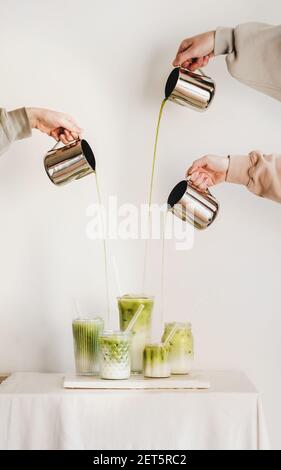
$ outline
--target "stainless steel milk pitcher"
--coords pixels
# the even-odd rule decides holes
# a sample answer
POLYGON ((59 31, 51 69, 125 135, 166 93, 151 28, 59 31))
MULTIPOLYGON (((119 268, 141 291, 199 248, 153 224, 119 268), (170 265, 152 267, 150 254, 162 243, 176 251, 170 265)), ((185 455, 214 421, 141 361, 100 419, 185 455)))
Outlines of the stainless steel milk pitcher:
POLYGON ((78 139, 64 146, 58 148, 59 143, 58 141, 50 151, 48 151, 44 159, 44 165, 47 173, 52 182, 56 185, 62 185, 74 180, 79 179, 91 173, 94 173, 96 164, 93 152, 86 140, 78 139))
POLYGON ((187 69, 180 67, 176 67, 170 74, 166 83, 165 90, 165 98, 184 106, 187 106, 198 111, 203 111, 207 109, 212 101, 215 93, 215 82, 201 71, 195 73, 187 69))
POLYGON ((183 180, 174 187, 169 196, 168 201, 169 210, 182 220, 190 223, 200 230, 207 228, 215 219, 219 210, 219 203, 213 195, 212 196, 208 189, 206 192, 201 192, 188 180, 183 180))

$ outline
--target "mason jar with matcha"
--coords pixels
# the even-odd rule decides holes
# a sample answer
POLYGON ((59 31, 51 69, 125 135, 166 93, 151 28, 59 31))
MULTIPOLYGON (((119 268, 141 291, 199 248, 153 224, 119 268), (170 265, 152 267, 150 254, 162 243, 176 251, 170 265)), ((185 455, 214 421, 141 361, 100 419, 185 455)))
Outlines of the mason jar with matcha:
POLYGON ((143 372, 145 377, 157 378, 161 378, 170 377, 171 371, 169 360, 169 347, 162 343, 157 343, 153 344, 146 344, 143 355, 143 372))
POLYGON ((169 360, 172 374, 188 374, 191 370, 194 356, 193 337, 191 328, 191 324, 188 322, 183 323, 177 322, 165 323, 164 333, 162 337, 162 343, 166 340, 174 329, 174 332, 168 341, 167 344, 169 352, 169 360))
POLYGON ((143 352, 146 344, 150 341, 151 329, 151 320, 154 301, 153 297, 150 297, 142 295, 125 295, 118 298, 119 317, 120 323, 120 328, 123 332, 126 330, 134 316, 143 304, 143 307, 141 312, 131 331, 132 334, 131 339, 131 370, 134 372, 142 372, 143 368, 143 352))
POLYGON ((102 379, 109 379, 113 380, 122 379, 128 379, 130 376, 130 340, 131 336, 130 332, 115 331, 109 330, 101 333, 99 337, 100 353, 100 375, 102 379))
POLYGON ((99 370, 99 351, 98 338, 100 333, 104 327, 103 320, 100 318, 77 318, 72 321, 72 326, 74 350, 76 373, 78 375, 96 375, 99 370))

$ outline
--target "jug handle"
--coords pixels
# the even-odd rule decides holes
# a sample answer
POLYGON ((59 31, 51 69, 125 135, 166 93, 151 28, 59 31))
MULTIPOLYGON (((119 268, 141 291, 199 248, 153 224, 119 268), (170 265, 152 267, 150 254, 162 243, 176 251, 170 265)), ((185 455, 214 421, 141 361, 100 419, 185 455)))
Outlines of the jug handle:
POLYGON ((204 74, 205 73, 201 70, 203 69, 198 68, 196 71, 196 72, 191 71, 191 70, 181 66, 178 67, 178 68, 185 71, 192 73, 195 75, 197 74, 198 75, 202 75, 204 77, 209 78, 208 76, 204 74))
POLYGON ((213 197, 211 193, 208 188, 203 192, 199 190, 196 186, 192 184, 191 179, 191 177, 189 176, 186 178, 185 179, 190 186, 196 190, 202 193, 202 194, 206 193, 210 196, 213 197))
POLYGON ((219 208, 219 203, 217 199, 215 197, 209 190, 208 188, 203 192, 199 190, 196 186, 189 182, 191 178, 189 175, 186 179, 185 177, 185 179, 189 185, 190 186, 196 191, 200 193, 201 192, 202 194, 206 194, 215 205, 219 208))
POLYGON ((197 69, 196 72, 193 72, 192 70, 185 68, 187 67, 183 67, 180 65, 179 64, 178 68, 187 71, 185 72, 190 72, 195 74, 195 76, 197 72, 199 72, 198 75, 203 75, 205 78, 205 75, 202 69, 197 69))
MULTIPOLYGON (((51 150, 48 151, 51 152, 57 148, 59 144, 63 143, 59 140, 60 141, 57 141, 51 150)), ((74 143, 78 141, 80 141, 80 137, 78 137, 78 139, 72 141, 65 145, 69 145, 74 143)))

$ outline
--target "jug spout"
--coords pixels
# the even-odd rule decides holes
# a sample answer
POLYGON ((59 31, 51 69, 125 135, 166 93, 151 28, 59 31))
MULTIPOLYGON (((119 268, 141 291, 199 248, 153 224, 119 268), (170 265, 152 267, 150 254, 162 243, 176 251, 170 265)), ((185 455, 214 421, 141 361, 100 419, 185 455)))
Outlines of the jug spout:
POLYGON ((165 98, 178 104, 200 111, 205 111, 210 106, 215 94, 215 82, 200 71, 199 73, 195 73, 187 69, 178 66, 177 68, 173 69, 167 80, 165 88, 165 98))
POLYGON ((182 220, 190 223, 196 228, 200 230, 205 229, 215 220, 219 211, 219 204, 216 198, 208 191, 204 193, 201 192, 197 189, 187 180, 183 180, 174 187, 170 194, 167 202, 169 210, 176 216, 182 220))
POLYGON ((79 139, 57 149, 58 143, 49 151, 47 153, 44 159, 44 165, 47 173, 52 182, 56 185, 62 185, 74 180, 82 178, 82 177, 95 172, 96 164, 95 158, 92 149, 86 140, 82 139, 82 140, 79 139))

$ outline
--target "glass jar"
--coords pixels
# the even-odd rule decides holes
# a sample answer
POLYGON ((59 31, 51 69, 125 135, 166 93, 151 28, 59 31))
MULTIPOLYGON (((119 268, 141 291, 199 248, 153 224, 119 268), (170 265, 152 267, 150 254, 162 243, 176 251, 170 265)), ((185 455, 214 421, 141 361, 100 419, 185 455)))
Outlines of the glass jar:
POLYGON ((162 341, 163 343, 174 328, 175 328, 174 333, 168 342, 169 352, 169 359, 171 367, 171 374, 188 374, 191 370, 194 356, 193 337, 191 328, 191 324, 188 322, 183 323, 177 322, 165 323, 164 333, 162 337, 162 341))
POLYGON ((115 331, 109 330, 101 333, 99 337, 100 353, 100 376, 104 379, 128 379, 130 376, 130 342, 131 336, 130 332, 115 331))
POLYGON ((146 344, 143 355, 143 372, 145 377, 149 377, 160 378, 170 377, 171 371, 169 360, 169 347, 168 347, 162 343, 157 343, 153 344, 146 344))
POLYGON ((74 350, 76 373, 78 375, 96 375, 99 370, 99 349, 98 338, 100 333, 104 327, 103 320, 100 318, 77 318, 72 321, 72 326, 74 350))
POLYGON ((126 295, 117 298, 118 302, 120 327, 121 331, 125 331, 131 320, 141 305, 144 305, 142 312, 131 330, 132 334, 131 343, 131 368, 132 372, 142 372, 143 368, 143 352, 146 344, 150 341, 151 329, 151 320, 154 301, 153 297, 149 297, 142 295, 126 295))

